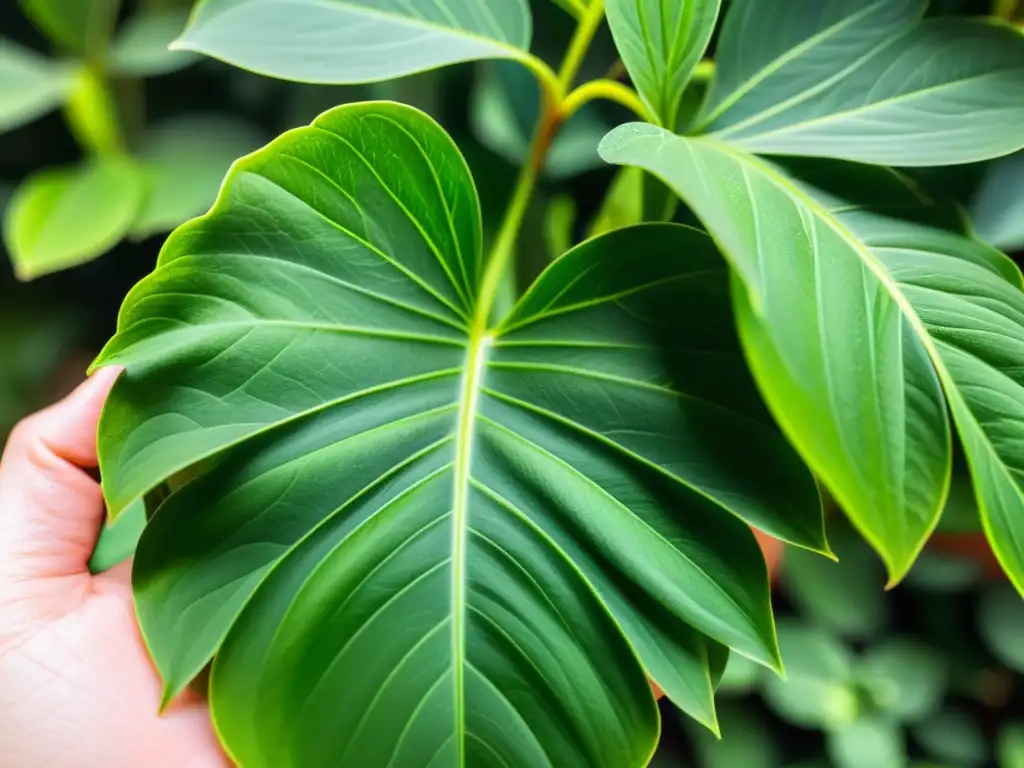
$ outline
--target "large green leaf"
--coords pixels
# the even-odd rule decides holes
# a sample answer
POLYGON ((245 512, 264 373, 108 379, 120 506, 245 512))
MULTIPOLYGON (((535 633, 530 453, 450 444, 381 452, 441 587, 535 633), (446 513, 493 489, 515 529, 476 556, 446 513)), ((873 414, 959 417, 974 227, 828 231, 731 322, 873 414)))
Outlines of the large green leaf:
POLYGON ((718 73, 697 129, 754 152, 835 157, 873 163, 912 166, 963 163, 1007 154, 1024 146, 1020 125, 1024 120, 1024 37, 1007 25, 960 19, 933 19, 906 30, 918 19, 923 6, 919 0, 802 0, 795 2, 739 0, 729 14, 718 50, 718 73))
POLYGON ((42 56, 9 40, 0 38, 0 132, 10 130, 35 119, 60 106, 74 81, 74 68, 51 61, 42 56))
POLYGON ((482 738, 511 765, 541 765, 540 744, 556 765, 634 765, 647 758, 654 721, 648 691, 605 608, 628 638, 649 674, 687 711, 713 727, 712 689, 726 661, 721 642, 769 665, 777 663, 765 568, 744 520, 806 547, 825 547, 814 481, 771 424, 742 360, 729 315, 726 268, 705 234, 677 225, 644 225, 591 240, 557 260, 499 325, 488 327, 478 291, 482 266, 479 206, 467 168, 449 138, 421 112, 394 104, 368 103, 338 108, 235 165, 212 212, 171 235, 154 274, 133 289, 120 316, 119 331, 96 363, 126 365, 101 419, 100 458, 108 502, 115 512, 179 470, 217 453, 215 466, 164 502, 140 542, 135 575, 139 621, 172 696, 216 653, 212 705, 221 733, 243 764, 335 764, 376 765, 401 741, 397 764, 427 764, 435 749, 475 749, 471 739, 482 738))
MULTIPOLYGON (((728 255, 737 273, 736 310, 746 352, 762 390, 787 433, 886 562, 892 580, 903 576, 936 523, 947 494, 952 457, 946 402, 954 416, 972 473, 984 525, 1003 565, 1019 587, 1024 586, 1024 495, 1019 481, 1024 455, 1024 301, 1019 270, 1003 254, 961 236, 873 212, 872 186, 897 178, 882 169, 873 170, 870 182, 840 196, 797 183, 771 164, 709 138, 681 138, 650 125, 634 124, 618 128, 602 143, 602 155, 613 162, 638 166, 659 175, 687 201, 728 255)), ((874 189, 873 198, 884 200, 891 190, 874 189)))
POLYGON ((721 0, 606 0, 606 11, 608 20, 617 48, 642 100, 661 125, 674 129, 685 88, 694 69, 706 50, 717 21, 721 0))
POLYGON ((497 58, 523 59, 531 39, 531 16, 526 0, 359 0, 202 0, 196 7, 189 25, 175 47, 196 51, 265 75, 304 82, 350 84, 381 81, 458 62, 497 58))
POLYGON ((57 44, 71 52, 96 56, 101 55, 113 31, 122 0, 21 0, 22 7, 26 15, 57 44))
POLYGON ((128 232, 142 203, 144 191, 143 178, 136 165, 130 159, 114 155, 97 157, 78 167, 43 170, 30 177, 19 187, 4 214, 3 237, 17 276, 24 281, 78 265, 100 256, 119 242, 128 232))

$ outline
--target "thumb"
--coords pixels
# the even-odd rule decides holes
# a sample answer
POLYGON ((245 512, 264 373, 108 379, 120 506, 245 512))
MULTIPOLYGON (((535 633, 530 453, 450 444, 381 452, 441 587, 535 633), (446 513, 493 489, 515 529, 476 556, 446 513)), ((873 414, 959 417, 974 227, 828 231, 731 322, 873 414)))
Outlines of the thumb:
POLYGON ((12 431, 0 463, 0 583, 14 583, 87 573, 90 556, 97 540, 104 514, 104 504, 99 484, 85 470, 97 467, 96 435, 99 416, 110 389, 121 372, 120 368, 106 368, 97 372, 63 401, 25 419, 12 431))

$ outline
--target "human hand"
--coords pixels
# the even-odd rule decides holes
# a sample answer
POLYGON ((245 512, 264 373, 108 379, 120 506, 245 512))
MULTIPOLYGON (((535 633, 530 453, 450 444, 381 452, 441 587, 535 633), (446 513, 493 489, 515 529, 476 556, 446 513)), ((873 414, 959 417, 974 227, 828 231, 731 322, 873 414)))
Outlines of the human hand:
POLYGON ((205 703, 195 695, 186 696, 158 716, 161 687, 142 640, 134 613, 128 563, 102 575, 91 576, 87 565, 103 522, 104 506, 99 486, 85 470, 96 466, 96 428, 102 406, 119 370, 104 368, 62 402, 25 420, 13 431, 0 463, 0 768, 219 768, 230 764, 218 746, 205 703))

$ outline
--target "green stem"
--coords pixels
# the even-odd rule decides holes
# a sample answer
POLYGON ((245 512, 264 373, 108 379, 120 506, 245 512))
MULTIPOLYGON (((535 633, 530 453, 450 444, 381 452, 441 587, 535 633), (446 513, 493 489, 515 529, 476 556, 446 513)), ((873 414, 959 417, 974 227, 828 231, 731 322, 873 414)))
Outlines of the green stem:
POLYGON ((588 102, 598 99, 603 99, 617 103, 627 108, 643 120, 653 122, 646 108, 633 89, 621 83, 606 79, 600 79, 591 81, 580 86, 567 95, 562 104, 562 111, 564 119, 568 119, 581 107, 588 102))
POLYGON ((564 97, 571 87, 579 71, 586 53, 604 17, 604 0, 592 0, 580 20, 575 33, 558 72, 558 82, 560 89, 559 97, 564 97))
MULTIPOLYGON (((514 253, 518 234, 555 134, 565 118, 564 108, 567 92, 576 78, 584 57, 604 17, 604 0, 592 0, 576 29, 556 77, 556 89, 554 93, 546 87, 542 88, 542 110, 531 143, 528 158, 521 171, 486 266, 474 314, 472 331, 474 338, 480 338, 486 333, 502 278, 514 253)), ((531 66, 532 70, 539 73, 537 66, 531 66)), ((542 86, 548 84, 542 78, 542 86)))
POLYGON ((473 336, 479 336, 486 332, 492 309, 504 274, 515 249, 520 227, 529 205, 538 178, 557 125, 557 112, 547 103, 532 140, 529 156, 521 171, 493 247, 483 278, 474 317, 473 336))

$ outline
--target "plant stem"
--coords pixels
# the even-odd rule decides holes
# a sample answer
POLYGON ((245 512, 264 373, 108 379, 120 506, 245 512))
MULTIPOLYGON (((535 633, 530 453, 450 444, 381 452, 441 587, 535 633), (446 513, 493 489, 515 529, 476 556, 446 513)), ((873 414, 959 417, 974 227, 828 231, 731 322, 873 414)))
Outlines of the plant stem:
POLYGON ((570 88, 578 73, 586 53, 604 17, 604 0, 591 0, 577 27, 558 73, 558 82, 560 90, 559 96, 563 98, 570 88))
POLYGON ((568 119, 583 105, 595 99, 603 99, 617 103, 627 108, 643 120, 652 121, 648 111, 633 89, 613 80, 601 79, 589 82, 575 89, 567 95, 562 104, 562 111, 564 119, 568 119))
MULTIPOLYGON (((472 335, 478 339, 485 334, 502 279, 513 256, 520 229, 553 139, 565 117, 566 94, 574 81, 591 42, 604 17, 604 0, 593 0, 580 20, 557 74, 555 91, 542 87, 542 109, 530 146, 528 158, 520 173, 484 272, 473 319, 472 335)), ((537 66, 529 66, 536 74, 541 72, 537 66)), ((542 78, 542 86, 547 85, 542 78)))
POLYGON ((486 331, 499 286, 514 251, 520 228, 549 148, 558 126, 558 111, 547 102, 532 140, 528 158, 520 173, 484 273, 474 317, 473 335, 482 334, 486 331))

